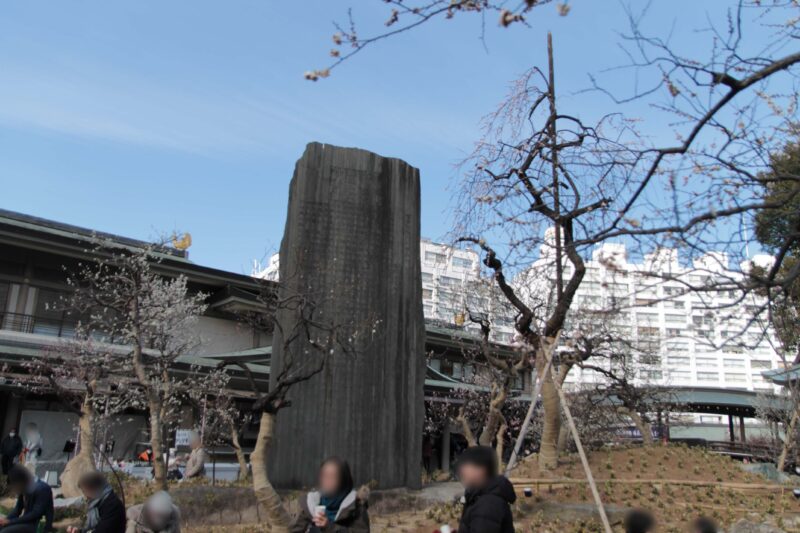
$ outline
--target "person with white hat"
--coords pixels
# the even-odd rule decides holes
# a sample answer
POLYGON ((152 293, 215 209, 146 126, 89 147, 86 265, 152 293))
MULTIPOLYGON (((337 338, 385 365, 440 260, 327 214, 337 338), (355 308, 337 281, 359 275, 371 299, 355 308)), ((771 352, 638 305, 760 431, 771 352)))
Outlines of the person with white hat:
POLYGON ((154 493, 145 503, 130 507, 127 511, 127 525, 125 533, 180 533, 180 511, 173 503, 169 493, 162 491, 154 493))

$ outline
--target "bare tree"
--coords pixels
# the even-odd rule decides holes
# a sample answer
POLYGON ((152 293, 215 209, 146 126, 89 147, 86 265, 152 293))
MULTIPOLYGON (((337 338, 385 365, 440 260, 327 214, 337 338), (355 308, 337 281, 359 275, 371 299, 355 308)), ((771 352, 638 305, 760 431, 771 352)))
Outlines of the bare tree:
MULTIPOLYGON (((800 274, 800 264, 786 262, 800 238, 795 230, 781 235, 773 247, 775 260, 765 272, 745 272, 730 263, 747 265, 756 212, 779 212, 789 200, 800 197, 798 174, 784 170, 764 178, 772 153, 782 146, 797 122, 797 94, 795 89, 800 54, 787 45, 800 37, 796 2, 731 1, 720 19, 702 21, 700 30, 708 39, 708 48, 694 46, 683 54, 671 40, 645 34, 641 27, 648 10, 627 13, 628 33, 621 37, 629 62, 591 76, 589 89, 608 95, 608 114, 595 121, 559 109, 551 51, 548 69, 532 68, 513 85, 507 99, 486 119, 483 135, 458 177, 457 220, 453 239, 474 244, 484 252, 484 264, 503 294, 517 311, 516 328, 539 368, 544 368, 543 346, 563 328, 585 273, 584 257, 595 244, 621 239, 639 254, 668 247, 693 267, 677 276, 662 268, 652 274, 655 281, 677 282, 719 314, 748 305, 748 317, 739 324, 740 334, 767 322, 771 304, 762 291, 787 288, 800 274), (536 261, 541 276, 554 286, 553 298, 543 305, 526 297, 514 274, 536 261), (630 95, 606 89, 606 79, 635 79, 630 95), (664 126, 673 130, 676 143, 658 146, 649 139, 664 126), (630 121, 643 103, 661 113, 645 121, 630 121), (765 179, 784 186, 780 199, 765 192, 765 179), (735 296, 723 304, 712 303, 712 296, 723 290, 735 296)), ((337 28, 332 68, 374 42, 443 18, 497 12, 501 27, 520 22, 543 2, 523 2, 515 9, 488 2, 456 2, 452 9, 440 2, 389 2, 387 28, 363 39, 352 24, 337 28)), ((555 464, 559 417, 557 396, 546 380, 542 390, 545 418, 540 458, 543 466, 555 464)), ((731 336, 710 343, 718 346, 735 342, 731 336)), ((328 69, 308 76, 313 80, 328 74, 328 69)), ((558 6, 564 15, 570 7, 565 3, 558 6)))

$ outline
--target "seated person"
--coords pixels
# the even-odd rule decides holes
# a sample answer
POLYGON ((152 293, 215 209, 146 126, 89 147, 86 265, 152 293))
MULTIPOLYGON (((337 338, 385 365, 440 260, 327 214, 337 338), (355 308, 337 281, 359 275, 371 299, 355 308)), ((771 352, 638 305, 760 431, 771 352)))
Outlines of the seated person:
POLYGON ((717 533, 717 525, 712 519, 702 516, 695 519, 692 523, 690 529, 691 533, 717 533))
POLYGON ((126 521, 125 508, 121 501, 117 496, 103 474, 99 472, 89 472, 79 478, 78 485, 88 502, 86 522, 82 528, 72 527, 68 528, 68 533, 121 533, 125 528, 126 521))
POLYGON ((202 441, 199 434, 193 431, 190 436, 190 446, 192 450, 187 460, 183 477, 184 479, 199 478, 203 477, 205 473, 205 464, 208 459, 208 455, 202 445, 202 441))
POLYGON ((367 508, 367 491, 353 491, 353 479, 348 463, 340 458, 332 457, 323 462, 320 468, 318 481, 319 491, 312 491, 301 497, 299 503, 302 510, 290 529, 290 533, 318 533, 325 532, 350 533, 368 533, 370 529, 367 508))
POLYGON ((624 527, 625 533, 648 533, 653 531, 655 527, 655 520, 649 511, 638 509, 634 509, 627 514, 624 519, 624 527))
POLYGON ((164 491, 159 491, 151 496, 145 503, 130 507, 127 511, 127 526, 124 533, 180 533, 180 511, 172 502, 170 495, 164 491))
POLYGON ((40 521, 45 518, 45 531, 52 531, 54 510, 52 489, 44 482, 35 477, 28 469, 21 465, 13 465, 9 471, 8 478, 8 485, 12 492, 17 493, 17 499, 15 507, 7 517, 0 517, 0 533, 36 533, 40 521))

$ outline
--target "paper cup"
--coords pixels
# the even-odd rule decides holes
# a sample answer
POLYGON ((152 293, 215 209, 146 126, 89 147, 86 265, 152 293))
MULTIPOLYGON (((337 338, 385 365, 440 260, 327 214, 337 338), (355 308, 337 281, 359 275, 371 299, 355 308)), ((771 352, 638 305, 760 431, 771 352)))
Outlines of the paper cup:
POLYGON ((448 525, 442 525, 439 530, 440 532, 441 533, 452 533, 452 530, 450 526, 448 525))
POLYGON ((323 515, 324 516, 326 512, 326 506, 322 505, 319 505, 315 507, 315 516, 323 515))

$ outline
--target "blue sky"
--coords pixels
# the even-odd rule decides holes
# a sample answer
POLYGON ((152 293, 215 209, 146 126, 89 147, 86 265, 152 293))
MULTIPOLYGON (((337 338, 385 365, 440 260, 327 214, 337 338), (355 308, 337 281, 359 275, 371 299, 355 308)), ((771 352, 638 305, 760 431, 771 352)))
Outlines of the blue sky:
MULTIPOLYGON (((561 102, 585 117, 608 111, 609 101, 597 94, 577 94, 589 85, 587 74, 623 62, 617 32, 626 30, 622 3, 575 0, 569 17, 558 17, 555 5, 540 8, 531 19, 532 28, 499 29, 494 18, 486 20, 486 48, 480 43, 481 18, 468 16, 432 24, 369 48, 336 70, 331 78, 315 83, 304 81, 302 72, 327 65, 334 20, 343 20, 349 5, 364 28, 380 28, 387 8, 380 0, 211 1, 197 0, 78 1, 5 0, 0 7, 0 207, 136 238, 150 238, 176 229, 193 233, 192 260, 236 272, 249 272, 252 259, 263 258, 280 246, 291 170, 309 141, 361 147, 406 160, 422 170, 422 234, 435 239, 447 233, 455 164, 466 155, 479 135, 478 121, 500 101, 510 81, 532 64, 544 65, 546 30, 554 31, 561 102)), ((682 47, 704 46, 708 39, 693 30, 705 26, 706 13, 723 3, 682 0, 656 3, 647 19, 649 28, 665 35, 671 32, 682 47)), ((633 88, 631 79, 613 81, 620 90, 633 88)), ((658 137, 669 130, 656 123, 649 131, 658 137)))

